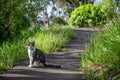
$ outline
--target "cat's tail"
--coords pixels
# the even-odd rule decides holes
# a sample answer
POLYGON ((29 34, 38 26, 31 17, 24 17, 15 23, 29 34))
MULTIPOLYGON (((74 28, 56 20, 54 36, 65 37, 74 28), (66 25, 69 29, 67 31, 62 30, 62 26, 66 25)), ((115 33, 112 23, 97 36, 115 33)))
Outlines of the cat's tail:
POLYGON ((45 64, 44 67, 51 68, 61 68, 61 66, 59 65, 47 64, 45 64))

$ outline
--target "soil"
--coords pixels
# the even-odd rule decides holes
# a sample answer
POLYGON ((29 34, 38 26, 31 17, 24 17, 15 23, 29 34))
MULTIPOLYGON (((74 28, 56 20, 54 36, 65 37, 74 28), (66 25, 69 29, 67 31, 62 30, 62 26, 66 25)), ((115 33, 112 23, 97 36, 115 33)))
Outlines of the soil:
POLYGON ((44 67, 34 68, 29 68, 28 66, 29 60, 26 60, 19 63, 14 66, 14 67, 0 75, 0 80, 85 80, 84 78, 84 74, 80 66, 81 56, 83 53, 86 47, 89 42, 91 37, 94 33, 96 29, 90 28, 78 28, 74 29, 74 30, 76 37, 76 38, 72 40, 68 43, 66 47, 66 51, 56 52, 52 52, 48 54, 44 55, 46 56, 46 60, 47 64, 58 65, 62 66, 61 67, 61 68, 50 67, 42 68, 44 67))

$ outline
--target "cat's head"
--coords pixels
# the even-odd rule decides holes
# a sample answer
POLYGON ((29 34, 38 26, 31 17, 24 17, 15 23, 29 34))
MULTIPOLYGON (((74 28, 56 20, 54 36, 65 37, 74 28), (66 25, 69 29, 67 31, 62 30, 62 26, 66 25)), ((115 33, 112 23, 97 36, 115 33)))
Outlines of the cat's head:
POLYGON ((34 49, 35 45, 35 41, 30 42, 29 40, 27 43, 27 45, 28 49, 32 49, 30 50, 34 49))

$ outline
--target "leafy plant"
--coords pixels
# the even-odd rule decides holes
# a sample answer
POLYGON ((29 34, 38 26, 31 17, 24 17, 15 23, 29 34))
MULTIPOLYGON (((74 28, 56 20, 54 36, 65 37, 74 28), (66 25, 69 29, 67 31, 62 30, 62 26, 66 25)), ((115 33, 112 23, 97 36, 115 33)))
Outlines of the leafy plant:
POLYGON ((89 4, 85 5, 81 5, 77 8, 71 13, 71 16, 68 22, 72 25, 78 26, 79 27, 83 27, 96 26, 100 26, 104 24, 105 22, 106 24, 107 19, 108 19, 112 16, 107 16, 109 15, 107 14, 112 15, 112 13, 108 13, 101 9, 101 6, 97 5, 89 4))

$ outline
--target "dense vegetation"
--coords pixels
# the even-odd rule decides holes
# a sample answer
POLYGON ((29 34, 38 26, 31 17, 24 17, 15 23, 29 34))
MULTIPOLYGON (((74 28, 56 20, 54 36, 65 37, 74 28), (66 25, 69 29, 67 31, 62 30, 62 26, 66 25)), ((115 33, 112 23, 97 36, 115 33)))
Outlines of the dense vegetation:
POLYGON ((105 29, 104 27, 101 31, 97 32, 99 33, 95 36, 96 37, 92 39, 88 47, 82 57, 82 62, 81 64, 84 69, 85 73, 86 73, 86 77, 90 80, 96 79, 99 80, 116 80, 120 79, 120 73, 119 75, 120 71, 120 21, 116 20, 118 21, 111 22, 109 25, 105 25, 105 29))
POLYGON ((22 8, 21 3, 23 3, 26 1, 24 0, 18 0, 20 1, 16 0, 10 0, 12 1, 6 0, 7 1, 3 0, 0 0, 0 32, 1 36, 0 43, 4 40, 4 41, 10 39, 14 38, 14 36, 18 36, 21 32, 21 30, 24 30, 30 26, 29 21, 25 15, 23 14, 25 14, 22 8))

